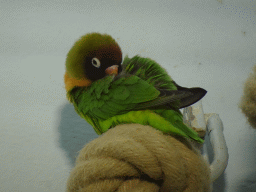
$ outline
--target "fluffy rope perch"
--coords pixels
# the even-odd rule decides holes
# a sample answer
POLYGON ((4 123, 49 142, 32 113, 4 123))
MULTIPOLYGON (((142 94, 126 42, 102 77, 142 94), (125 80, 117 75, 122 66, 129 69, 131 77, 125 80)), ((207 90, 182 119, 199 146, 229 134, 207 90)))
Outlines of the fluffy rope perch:
POLYGON ((88 144, 81 150, 76 162, 76 167, 71 171, 67 186, 67 192, 132 192, 155 192, 159 191, 164 192, 205 192, 209 191, 210 181, 210 174, 209 167, 199 154, 186 139, 179 139, 166 135, 159 131, 150 127, 137 124, 130 124, 128 125, 119 125, 109 130, 101 136, 88 144))
POLYGON ((253 73, 248 77, 244 85, 244 93, 241 100, 240 105, 240 109, 241 107, 242 111, 248 119, 248 121, 253 128, 256 128, 256 64, 253 69, 253 73))

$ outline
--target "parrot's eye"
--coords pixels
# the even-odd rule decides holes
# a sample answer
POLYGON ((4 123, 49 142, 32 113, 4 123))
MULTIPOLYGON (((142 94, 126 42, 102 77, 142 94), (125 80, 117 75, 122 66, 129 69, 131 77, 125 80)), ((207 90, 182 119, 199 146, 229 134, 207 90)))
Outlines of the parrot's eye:
POLYGON ((93 58, 92 61, 92 65, 96 67, 97 68, 99 68, 101 65, 100 60, 96 58, 93 58))

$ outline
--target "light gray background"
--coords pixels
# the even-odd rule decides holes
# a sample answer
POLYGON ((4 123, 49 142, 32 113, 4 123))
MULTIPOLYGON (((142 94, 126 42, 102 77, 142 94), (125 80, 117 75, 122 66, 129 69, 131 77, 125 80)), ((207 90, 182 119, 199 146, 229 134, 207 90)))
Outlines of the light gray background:
POLYGON ((249 192, 256 191, 256 132, 246 123, 246 119, 241 113, 238 107, 238 103, 242 94, 243 84, 256 62, 256 0, 160 0, 156 1, 150 0, 85 0, 61 1, 57 0, 37 1, 33 0, 13 1, 2 1, 0 3, 0 142, 0 192, 19 192, 38 191, 61 192, 65 191, 66 182, 78 151, 87 143, 97 137, 93 129, 75 113, 73 106, 66 101, 63 79, 65 58, 67 53, 75 41, 81 36, 89 32, 98 32, 111 34, 121 46, 124 55, 128 54, 132 58, 136 53, 154 59, 166 68, 171 76, 180 84, 187 87, 198 86, 208 89, 208 93, 203 100, 204 113, 218 113, 224 124, 224 131, 229 151, 229 164, 224 174, 214 184, 214 191, 240 192, 244 191, 249 192))

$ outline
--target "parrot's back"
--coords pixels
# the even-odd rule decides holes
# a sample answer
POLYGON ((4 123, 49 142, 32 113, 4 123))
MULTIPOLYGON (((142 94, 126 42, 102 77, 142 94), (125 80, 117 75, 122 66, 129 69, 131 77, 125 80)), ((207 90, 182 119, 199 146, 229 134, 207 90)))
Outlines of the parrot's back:
POLYGON ((125 57, 123 62, 122 67, 125 73, 132 75, 135 75, 139 77, 144 80, 158 89, 175 90, 178 88, 174 85, 173 81, 164 68, 161 67, 158 63, 153 60, 149 58, 143 58, 137 55, 132 58, 128 58, 128 56, 125 57))
MULTIPOLYGON (((160 90, 166 90, 168 91, 177 90, 177 88, 174 83, 174 82, 165 69, 160 66, 157 62, 149 58, 144 58, 137 55, 131 58, 128 58, 128 56, 125 57, 123 62, 122 65, 123 70, 125 70, 121 72, 123 73, 137 76, 153 86, 157 89, 160 90)), ((179 113, 180 113, 178 106, 181 102, 177 100, 169 104, 164 105, 173 109, 179 113)), ((165 107, 163 106, 160 107, 162 109, 165 107)), ((158 109, 160 108, 156 107, 158 109)))

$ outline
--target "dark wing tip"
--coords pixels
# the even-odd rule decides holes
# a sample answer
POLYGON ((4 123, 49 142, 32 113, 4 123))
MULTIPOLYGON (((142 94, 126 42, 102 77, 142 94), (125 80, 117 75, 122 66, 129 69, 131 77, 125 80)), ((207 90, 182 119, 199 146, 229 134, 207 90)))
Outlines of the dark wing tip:
POLYGON ((195 88, 187 88, 179 86, 175 81, 174 83, 178 90, 180 90, 187 91, 192 93, 192 95, 187 97, 180 100, 180 103, 179 108, 182 108, 192 105, 201 99, 206 95, 207 91, 205 89, 197 87, 195 88))
POLYGON ((205 89, 201 88, 190 88, 186 91, 188 91, 192 93, 192 95, 187 97, 180 100, 180 103, 179 108, 182 108, 192 105, 200 100, 206 95, 207 91, 205 89))

